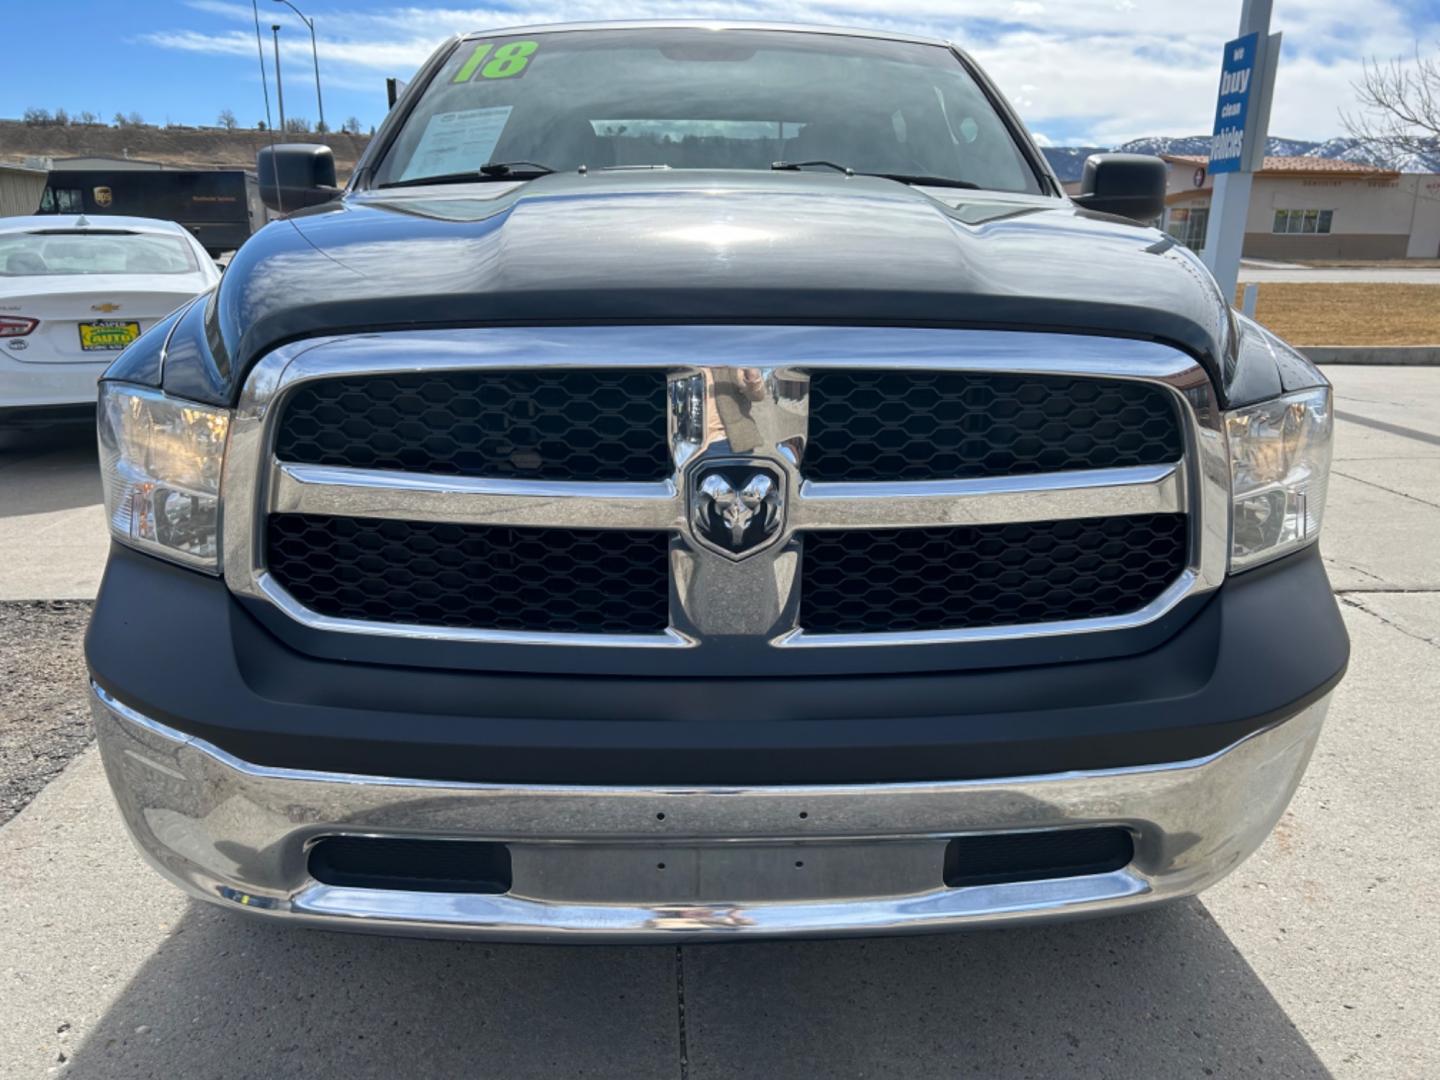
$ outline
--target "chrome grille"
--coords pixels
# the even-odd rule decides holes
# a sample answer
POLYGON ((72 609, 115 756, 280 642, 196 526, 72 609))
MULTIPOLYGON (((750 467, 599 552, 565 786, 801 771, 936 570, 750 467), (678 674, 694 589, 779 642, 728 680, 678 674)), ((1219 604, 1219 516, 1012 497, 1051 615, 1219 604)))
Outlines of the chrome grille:
MULTIPOLYGON (((1212 384, 1192 359, 1157 343, 1059 335, 885 328, 657 327, 437 330, 304 342, 276 350, 252 371, 232 428, 225 478, 226 577, 233 591, 272 603, 298 621, 332 631, 493 643, 695 649, 747 639, 782 648, 926 645, 1143 626, 1224 577, 1229 525, 1223 442, 1212 384), (302 426, 300 439, 286 429, 296 417, 340 428, 356 410, 370 427, 390 416, 369 403, 325 413, 369 385, 432 402, 405 421, 415 422, 444 397, 447 417, 475 411, 451 399, 495 386, 545 387, 545 423, 526 426, 538 413, 493 399, 489 423, 468 428, 465 455, 408 457, 410 447, 302 426), (903 402, 919 386, 932 404, 912 426, 938 448, 913 472, 854 432, 846 443, 837 405, 859 386, 903 402), (980 540, 1028 549, 1048 536, 1078 552, 1068 565, 976 555, 980 540), (382 541, 388 555, 364 554, 371 580, 338 603, 339 570, 359 565, 359 532, 382 541), (557 616, 541 605, 506 605, 505 596, 533 586, 532 576, 557 597, 557 616), (955 393, 965 396, 960 437, 939 434, 955 393), (972 465, 981 444, 1003 443, 1008 464, 972 465), (487 563, 487 542, 515 556, 522 540, 530 562, 487 563), (343 557, 314 531, 316 521, 351 546, 343 557), (1115 549, 1121 519, 1148 523, 1115 549), (415 536, 432 552, 417 574, 411 553, 415 536), (847 592, 871 598, 868 611, 834 601, 847 592), (1011 401, 988 421, 979 399, 1011 401), (303 520, 308 541, 275 531, 303 520), (464 569, 443 577, 434 550, 464 569), (534 458, 517 458, 513 446, 547 446, 534 458), (608 533, 616 549, 575 538, 608 533), (1097 542, 1107 552, 1103 574, 1094 566, 1097 542), (554 416, 588 434, 562 434, 554 416), (309 550, 325 569, 318 589, 309 550), (879 566, 892 592, 874 589, 879 566), (593 452, 607 438, 623 451, 593 452), (602 431, 585 418, 610 416, 602 431)), ((913 435, 892 403, 882 411, 890 430, 913 435)))

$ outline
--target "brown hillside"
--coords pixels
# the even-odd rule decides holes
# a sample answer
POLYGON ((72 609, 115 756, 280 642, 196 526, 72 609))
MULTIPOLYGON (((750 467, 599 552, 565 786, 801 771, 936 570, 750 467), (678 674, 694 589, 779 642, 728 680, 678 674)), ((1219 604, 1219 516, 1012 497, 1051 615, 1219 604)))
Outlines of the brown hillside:
MULTIPOLYGON (((28 157, 127 156, 177 166, 216 166, 253 168, 257 150, 270 143, 271 133, 251 130, 226 131, 218 128, 154 127, 115 128, 101 125, 35 126, 12 120, 0 120, 0 162, 19 162, 28 157)), ((347 177, 370 137, 330 133, 287 136, 289 141, 324 142, 332 147, 341 178, 347 177)))

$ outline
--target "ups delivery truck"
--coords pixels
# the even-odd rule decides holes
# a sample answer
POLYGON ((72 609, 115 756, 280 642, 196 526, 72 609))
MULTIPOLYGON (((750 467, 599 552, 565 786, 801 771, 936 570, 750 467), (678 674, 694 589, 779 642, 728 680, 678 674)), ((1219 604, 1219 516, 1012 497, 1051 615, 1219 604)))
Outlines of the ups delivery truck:
POLYGON ((100 169, 94 170, 56 170, 51 171, 37 212, 43 214, 125 215, 174 221, 190 231, 213 257, 236 249, 267 220, 254 175, 241 170, 100 169))

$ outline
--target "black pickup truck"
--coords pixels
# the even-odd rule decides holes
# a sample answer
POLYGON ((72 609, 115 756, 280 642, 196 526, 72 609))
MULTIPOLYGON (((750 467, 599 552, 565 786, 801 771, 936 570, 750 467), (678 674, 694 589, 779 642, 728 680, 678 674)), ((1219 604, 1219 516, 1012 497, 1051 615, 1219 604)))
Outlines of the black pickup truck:
POLYGON ((619 24, 528 28, 454 38, 425 63, 341 193, 325 148, 280 145, 258 162, 264 196, 286 214, 243 245, 219 286, 129 347, 101 384, 100 439, 113 548, 87 643, 100 745, 117 799, 140 847, 162 873, 207 901, 318 927, 547 940, 640 940, 904 932, 1133 909, 1202 890, 1238 865, 1267 836, 1301 779, 1349 648, 1317 549, 1333 433, 1330 387, 1311 363, 1232 308, 1194 254, 1148 224, 1163 208, 1164 165, 1148 157, 1092 157, 1081 195, 1068 198, 999 92, 950 44, 869 32, 745 25, 619 24))

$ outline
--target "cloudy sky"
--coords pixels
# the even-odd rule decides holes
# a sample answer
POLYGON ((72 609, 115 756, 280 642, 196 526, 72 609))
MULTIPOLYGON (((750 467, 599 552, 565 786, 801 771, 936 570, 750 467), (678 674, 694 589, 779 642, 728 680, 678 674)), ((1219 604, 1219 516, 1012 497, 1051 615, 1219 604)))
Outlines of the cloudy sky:
MULTIPOLYGON (((1235 35, 1241 0, 697 0, 684 4, 650 0, 540 0, 472 7, 407 4, 393 0, 295 0, 317 23, 327 119, 334 125, 353 114, 367 128, 383 116, 385 76, 408 76, 439 42, 455 31, 552 21, 632 17, 761 18, 878 27, 950 38, 970 50, 1014 100, 1033 132, 1054 144, 1111 144, 1142 135, 1209 132, 1222 43, 1235 35)), ((92 111, 108 119, 117 111, 138 112, 148 121, 209 125, 227 107, 248 127, 264 116, 250 0, 2 0, 7 34, 5 77, 0 82, 0 115, 19 116, 26 107, 92 111)), ((1340 133, 1338 110, 1349 105, 1361 58, 1440 50, 1440 0, 1275 0, 1272 28, 1285 34, 1271 134, 1319 140, 1340 133)), ((288 113, 315 117, 308 33, 278 0, 259 0, 269 62, 269 24, 280 22, 288 113)))

